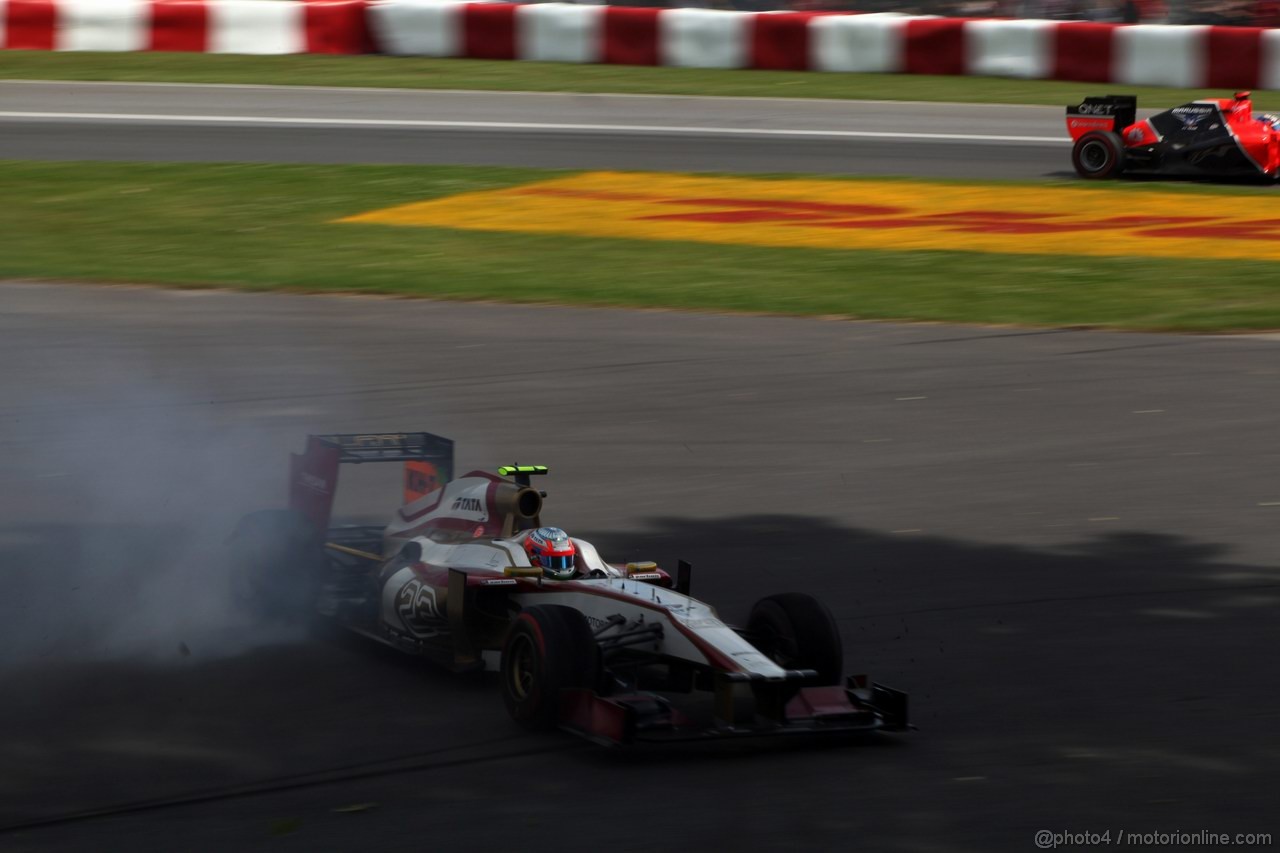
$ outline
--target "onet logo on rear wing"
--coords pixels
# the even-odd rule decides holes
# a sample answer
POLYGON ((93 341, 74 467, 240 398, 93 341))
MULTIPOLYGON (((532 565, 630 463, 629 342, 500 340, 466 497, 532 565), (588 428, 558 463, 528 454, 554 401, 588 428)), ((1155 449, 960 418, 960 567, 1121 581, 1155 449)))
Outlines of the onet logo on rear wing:
POLYGON ((402 432, 404 433, 308 435, 306 448, 302 454, 290 454, 289 507, 306 515, 321 536, 328 526, 341 463, 360 464, 378 462, 402 462, 404 466, 405 503, 440 488, 452 479, 454 471, 454 444, 452 440, 426 432, 402 432))
POLYGON ((1097 97, 1088 97, 1080 104, 1067 106, 1066 111, 1067 126, 1074 140, 1086 132, 1094 130, 1106 130, 1118 133, 1136 122, 1137 106, 1137 97, 1130 95, 1108 95, 1097 97))

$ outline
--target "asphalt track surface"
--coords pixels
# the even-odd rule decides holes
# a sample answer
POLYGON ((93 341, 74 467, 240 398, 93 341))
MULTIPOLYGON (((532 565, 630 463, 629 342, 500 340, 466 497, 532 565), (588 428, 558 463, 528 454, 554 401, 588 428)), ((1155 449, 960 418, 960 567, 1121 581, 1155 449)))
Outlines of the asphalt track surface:
MULTIPOLYGON (((0 289, 0 573, 0 825, 3 850, 324 851, 409 849, 990 851, 1035 849, 1034 832, 1278 832, 1280 694, 1274 684, 1280 585, 1276 546, 1280 340, 862 323, 774 318, 9 283, 0 289), (457 679, 371 649, 250 628, 225 602, 218 545, 237 513, 281 500, 287 456, 309 431, 396 430, 426 428, 457 438, 462 468, 521 462, 549 464, 547 519, 596 542, 609 559, 692 560, 695 592, 737 620, 760 595, 793 589, 821 595, 841 622, 848 666, 910 691, 919 732, 862 742, 612 754, 561 735, 526 736, 509 723, 492 679, 457 679)), ((339 510, 378 513, 394 503, 395 482, 358 468, 339 510)))
MULTIPOLYGON (((1280 341, 1265 336, 1225 338, 891 324, 8 283, 0 293, 0 850, 174 851, 457 849, 990 851, 1036 849, 1035 832, 1270 832, 1276 839, 1280 708, 1274 665, 1280 599, 1275 433, 1280 341), (463 468, 531 461, 550 465, 548 519, 596 542, 609 559, 693 560, 694 590, 734 620, 768 592, 801 589, 823 597, 842 624, 848 667, 910 691, 919 733, 860 742, 613 754, 562 736, 526 736, 508 722, 492 679, 456 679, 362 645, 325 642, 250 623, 227 602, 220 543, 238 514, 280 501, 288 457, 308 432, 408 430, 454 436, 463 468)), ((0 157, 501 163, 595 167, 1040 176, 1062 171, 1062 142, 874 138, 868 132, 1057 138, 1060 110, 659 99, 0 83, 0 157)), ((377 516, 394 505, 395 483, 375 470, 346 471, 339 512, 377 516)))
POLYGON ((764 172, 802 172, 993 178, 1067 177, 1071 170, 1062 108, 1053 107, 615 95, 454 92, 160 84, 52 83, 0 81, 0 158, 347 163, 435 163, 565 168, 764 172))

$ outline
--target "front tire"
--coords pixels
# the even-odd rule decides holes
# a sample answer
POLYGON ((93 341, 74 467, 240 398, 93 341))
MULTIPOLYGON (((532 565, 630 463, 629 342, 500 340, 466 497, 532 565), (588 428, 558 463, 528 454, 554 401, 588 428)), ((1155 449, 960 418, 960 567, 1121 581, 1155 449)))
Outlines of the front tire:
POLYGON ((511 717, 529 730, 551 730, 558 724, 559 693, 562 689, 595 687, 600 666, 598 649, 593 633, 586 619, 579 611, 561 605, 538 605, 526 608, 517 615, 510 626, 502 652, 501 663, 502 690, 504 702, 511 717))
POLYGON ((1072 163, 1078 174, 1084 179, 1110 179, 1118 176, 1123 171, 1124 146, 1120 136, 1112 132, 1104 131, 1092 131, 1080 137, 1073 146, 1072 163))
POLYGON ((753 607, 747 623, 747 633, 756 647, 777 664, 787 669, 811 669, 817 671, 819 683, 825 685, 839 684, 843 676, 843 648, 838 627, 829 610, 814 597, 800 593, 784 593, 763 598, 753 607))

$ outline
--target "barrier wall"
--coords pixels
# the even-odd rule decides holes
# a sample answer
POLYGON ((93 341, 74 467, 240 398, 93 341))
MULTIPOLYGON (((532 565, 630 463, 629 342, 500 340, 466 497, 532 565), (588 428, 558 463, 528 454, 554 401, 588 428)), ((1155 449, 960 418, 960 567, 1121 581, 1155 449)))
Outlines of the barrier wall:
POLYGON ((367 35, 367 2, 363 0, 325 0, 265 2, 258 0, 0 0, 0 47, 11 49, 82 51, 187 51, 246 54, 277 54, 300 53, 349 54, 370 52, 374 48, 367 35))
POLYGON ((698 9, 657 9, 549 3, 523 5, 441 0, 0 0, 0 48, 51 50, 166 50, 256 54, 380 52, 395 55, 722 68, 970 75, 1219 89, 1280 88, 1280 30, 1207 26, 1124 25, 1030 20, 982 20, 888 14, 752 13, 698 9))

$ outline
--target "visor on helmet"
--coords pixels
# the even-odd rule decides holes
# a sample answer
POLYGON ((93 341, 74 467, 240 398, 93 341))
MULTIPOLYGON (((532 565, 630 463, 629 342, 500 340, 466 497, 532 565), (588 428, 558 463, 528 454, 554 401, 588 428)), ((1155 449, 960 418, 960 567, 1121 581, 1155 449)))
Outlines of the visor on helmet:
POLYGON ((555 556, 539 555, 539 560, 544 568, 558 572, 568 570, 574 569, 574 555, 555 556))

